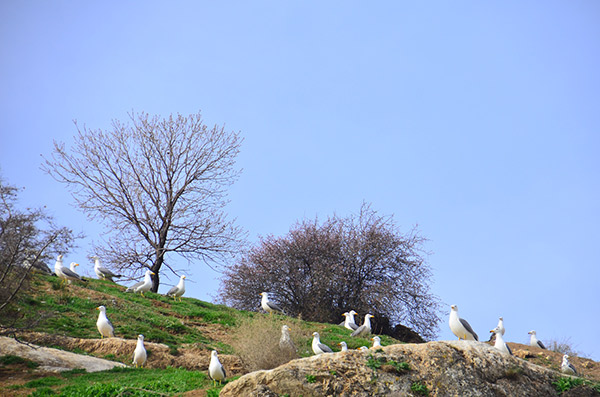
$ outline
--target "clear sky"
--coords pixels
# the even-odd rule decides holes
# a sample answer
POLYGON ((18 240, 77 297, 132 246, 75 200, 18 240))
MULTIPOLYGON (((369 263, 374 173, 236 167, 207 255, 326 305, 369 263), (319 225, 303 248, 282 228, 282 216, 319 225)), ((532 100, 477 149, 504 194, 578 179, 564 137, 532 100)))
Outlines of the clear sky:
MULTIPOLYGON (((0 1, 0 172, 8 182, 26 188, 21 197, 24 206, 46 206, 60 223, 90 236, 65 260, 81 262, 80 271, 92 275, 88 244, 101 230, 76 209, 65 187, 40 171, 41 155, 49 155, 54 139, 69 143, 76 132, 73 119, 92 128, 108 128, 112 119, 125 119, 131 110, 163 115, 202 112, 208 125, 219 124, 245 137, 238 163, 245 171, 230 191, 228 212, 247 230, 252 243, 261 235, 283 236, 297 219, 356 213, 364 199, 383 215, 392 215, 405 232, 417 224, 427 243, 434 276, 432 290, 445 304, 439 339, 454 339, 446 324, 450 304, 458 304, 460 313, 486 341, 499 316, 505 317, 506 341, 528 342, 528 331, 535 328, 541 341, 568 341, 579 351, 600 361, 600 231, 600 1, 490 1, 441 2, 275 1, 124 1, 19 1, 0 1)), ((211 301, 217 292, 219 274, 199 264, 188 269, 188 296, 211 301)), ((173 276, 161 286, 161 293, 177 281, 173 276)))

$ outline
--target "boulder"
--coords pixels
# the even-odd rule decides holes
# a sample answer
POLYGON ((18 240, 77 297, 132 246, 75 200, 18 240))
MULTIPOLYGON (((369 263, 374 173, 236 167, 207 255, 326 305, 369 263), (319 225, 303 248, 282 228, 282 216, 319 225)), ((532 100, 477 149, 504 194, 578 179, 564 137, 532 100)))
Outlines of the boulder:
POLYGON ((271 396, 287 394, 291 396, 354 396, 358 395, 379 396, 402 396, 411 395, 452 396, 557 396, 552 382, 562 375, 557 372, 502 353, 487 344, 473 341, 445 341, 420 344, 398 344, 364 352, 356 350, 309 357, 295 360, 274 369, 249 373, 226 385, 219 396, 271 396))

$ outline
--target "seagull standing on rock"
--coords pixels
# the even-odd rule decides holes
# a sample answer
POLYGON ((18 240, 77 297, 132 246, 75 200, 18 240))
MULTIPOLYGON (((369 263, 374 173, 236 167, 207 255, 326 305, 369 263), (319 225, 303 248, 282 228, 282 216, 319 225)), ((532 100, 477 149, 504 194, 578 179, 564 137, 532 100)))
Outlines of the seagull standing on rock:
POLYGON ((143 368, 143 366, 145 363, 147 359, 147 353, 144 344, 144 335, 140 334, 138 337, 137 344, 133 354, 133 365, 134 363, 137 369, 139 367, 138 366, 143 368))
POLYGON ((347 352, 348 350, 348 349, 347 345, 345 341, 343 341, 337 344, 340 346, 341 346, 341 352, 347 352))
POLYGON ((546 348, 543 343, 539 340, 537 339, 536 332, 535 330, 532 330, 527 333, 531 335, 530 340, 530 346, 539 348, 546 349, 546 348))
POLYGON ((469 340, 473 340, 478 341, 478 336, 473 330, 469 323, 465 320, 459 317, 458 313, 458 309, 457 305, 452 305, 449 320, 449 324, 450 328, 454 335, 460 339, 469 340))
POLYGON ((497 327, 489 332, 494 333, 495 333, 495 342, 494 347, 500 351, 501 352, 507 354, 512 355, 512 352, 510 348, 504 340, 499 328, 497 327))
POLYGON ((574 366, 569 362, 568 357, 569 357, 566 353, 563 357, 561 367, 561 372, 568 374, 577 375, 578 375, 578 373, 574 366))

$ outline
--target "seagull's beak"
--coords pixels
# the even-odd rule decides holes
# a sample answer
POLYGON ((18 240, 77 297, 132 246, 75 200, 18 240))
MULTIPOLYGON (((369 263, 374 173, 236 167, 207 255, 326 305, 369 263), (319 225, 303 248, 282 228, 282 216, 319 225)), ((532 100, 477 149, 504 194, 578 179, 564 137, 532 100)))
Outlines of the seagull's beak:
POLYGON ((149 273, 152 275, 157 275, 153 272, 149 273))
POLYGON ((491 330, 488 332, 492 333, 496 331, 495 330, 491 330))
POLYGON ((96 307, 96 310, 100 310, 100 308, 98 307, 96 307))

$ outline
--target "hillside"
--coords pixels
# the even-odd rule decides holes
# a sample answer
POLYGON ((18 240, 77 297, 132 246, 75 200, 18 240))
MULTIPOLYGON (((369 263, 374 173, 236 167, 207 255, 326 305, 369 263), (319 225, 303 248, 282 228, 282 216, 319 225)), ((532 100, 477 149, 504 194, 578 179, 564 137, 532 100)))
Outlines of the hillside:
MULTIPOLYGON (((143 396, 146 389, 171 394, 194 390, 201 394, 215 395, 221 387, 213 387, 206 374, 211 350, 218 350, 221 361, 227 370, 228 380, 248 372, 249 363, 244 363, 235 347, 242 330, 261 336, 274 334, 277 344, 281 325, 285 323, 295 330, 292 334, 300 357, 311 356, 310 344, 312 331, 320 331, 323 342, 335 348, 340 340, 347 340, 350 349, 370 344, 370 340, 363 338, 349 338, 350 331, 340 326, 306 322, 293 318, 240 311, 190 298, 183 298, 181 303, 155 293, 145 293, 146 297, 124 292, 124 287, 107 281, 90 279, 88 283, 61 286, 57 277, 37 275, 32 282, 32 293, 20 298, 12 308, 24 316, 22 323, 40 319, 39 323, 26 332, 18 332, 19 339, 42 346, 46 346, 123 363, 129 365, 138 334, 145 334, 145 344, 149 354, 147 365, 143 370, 128 368, 95 373, 69 372, 62 376, 46 373, 35 368, 35 364, 9 357, 0 350, 0 356, 4 358, 0 365, 0 395, 9 390, 11 395, 23 395, 61 391, 64 395, 92 383, 102 390, 103 384, 124 382, 143 396), (106 307, 107 315, 115 327, 115 338, 101 339, 96 327, 98 312, 96 308, 102 304, 106 307), (160 377, 161 371, 169 371, 169 377, 180 384, 175 388, 155 384, 155 377, 160 377), (259 326, 263 329, 255 331, 251 328, 259 326), (263 332, 266 326, 270 332, 263 332)), ((387 345, 400 342, 382 335, 382 344, 387 345)), ((267 355, 267 351, 251 351, 252 354, 267 355)))

